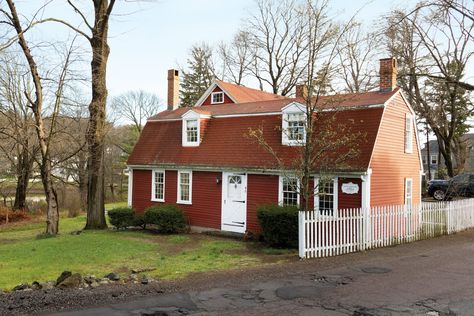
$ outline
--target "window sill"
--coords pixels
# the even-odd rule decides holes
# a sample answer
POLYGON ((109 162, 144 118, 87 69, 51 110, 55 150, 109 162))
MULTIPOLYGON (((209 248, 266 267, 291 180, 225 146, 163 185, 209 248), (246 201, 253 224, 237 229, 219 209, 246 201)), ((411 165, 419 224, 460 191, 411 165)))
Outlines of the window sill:
POLYGON ((151 199, 152 202, 165 202, 165 200, 163 199, 151 199))
POLYGON ((303 141, 286 141, 282 143, 282 145, 289 146, 304 146, 305 144, 304 145, 305 140, 301 140, 303 141))
POLYGON ((197 147, 201 144, 197 143, 185 143, 181 146, 186 147, 197 147))
POLYGON ((192 205, 192 201, 177 201, 176 203, 178 204, 191 205, 192 205))

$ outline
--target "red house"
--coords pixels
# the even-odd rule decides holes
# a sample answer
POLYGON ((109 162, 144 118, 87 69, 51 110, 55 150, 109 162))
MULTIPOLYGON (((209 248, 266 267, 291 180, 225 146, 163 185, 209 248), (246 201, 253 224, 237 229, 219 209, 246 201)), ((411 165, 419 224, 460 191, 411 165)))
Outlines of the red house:
MULTIPOLYGON (((129 171, 129 205, 139 212, 150 206, 163 203, 178 204, 187 214, 191 227, 198 229, 212 229, 242 233, 259 230, 256 213, 257 205, 278 203, 293 204, 301 203, 298 194, 292 190, 298 180, 282 176, 282 170, 275 169, 274 156, 247 136, 250 128, 261 128, 269 144, 281 155, 291 160, 297 150, 293 138, 304 136, 305 131, 301 127, 301 109, 305 107, 300 96, 302 89, 297 89, 297 98, 288 98, 216 80, 193 107, 178 108, 178 72, 171 69, 168 73, 168 109, 149 119, 128 161, 129 171), (283 133, 291 128, 296 129, 291 133, 283 133)), ((417 204, 421 199, 421 183, 422 167, 413 111, 400 89, 396 87, 396 61, 390 58, 380 60, 380 90, 372 92, 339 95, 335 106, 338 110, 337 121, 352 121, 351 132, 365 134, 365 142, 359 146, 360 154, 343 169, 333 171, 332 180, 319 190, 320 194, 311 201, 316 209, 327 215, 337 216, 337 209, 366 207, 384 205, 417 204)), ((313 183, 318 183, 318 175, 315 171, 313 183)))

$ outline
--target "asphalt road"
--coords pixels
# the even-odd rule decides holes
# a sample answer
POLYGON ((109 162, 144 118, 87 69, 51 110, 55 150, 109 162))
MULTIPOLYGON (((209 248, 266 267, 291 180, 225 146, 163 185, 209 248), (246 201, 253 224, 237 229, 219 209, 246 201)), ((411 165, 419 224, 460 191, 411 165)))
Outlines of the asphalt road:
POLYGON ((319 260, 307 260, 303 263, 288 263, 288 273, 276 274, 260 272, 255 278, 247 274, 240 280, 237 274, 218 282, 210 282, 209 287, 205 286, 206 278, 202 278, 200 289, 148 296, 123 302, 59 313, 53 315, 206 315, 417 315, 474 315, 474 230, 455 235, 357 254, 319 260))

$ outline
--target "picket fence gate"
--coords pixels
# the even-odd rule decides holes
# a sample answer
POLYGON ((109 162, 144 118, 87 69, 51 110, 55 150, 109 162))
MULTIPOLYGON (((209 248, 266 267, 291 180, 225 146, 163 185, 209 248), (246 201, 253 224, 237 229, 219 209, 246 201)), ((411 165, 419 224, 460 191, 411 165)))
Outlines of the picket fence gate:
POLYGON ((317 211, 299 211, 299 257, 304 258, 316 258, 332 256, 415 241, 458 232, 474 227, 474 198, 447 202, 425 202, 418 205, 404 205, 384 206, 368 208, 346 209, 339 210, 331 216, 321 214, 317 211))

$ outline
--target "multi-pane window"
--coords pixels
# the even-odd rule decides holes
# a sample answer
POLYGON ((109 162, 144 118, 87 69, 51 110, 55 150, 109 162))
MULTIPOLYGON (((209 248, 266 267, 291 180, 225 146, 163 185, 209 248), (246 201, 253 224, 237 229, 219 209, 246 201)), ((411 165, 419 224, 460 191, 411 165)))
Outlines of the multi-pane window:
POLYGON ((406 178, 405 181, 405 205, 410 205, 412 204, 413 188, 413 180, 410 178, 406 178))
POLYGON ((160 170, 154 170, 153 173, 153 179, 152 184, 153 182, 152 191, 152 200, 157 201, 164 201, 165 175, 164 171, 160 170))
POLYGON ((408 153, 412 153, 413 141, 413 118, 411 114, 407 113, 405 119, 405 152, 408 153))
POLYGON ((186 139, 187 143, 197 143, 198 141, 198 121, 196 120, 187 120, 186 123, 186 139))
POLYGON ((178 201, 176 202, 182 203, 186 203, 190 204, 191 202, 192 188, 192 173, 189 171, 179 171, 178 174, 178 201))
POLYGON ((438 155, 431 155, 431 160, 430 160, 432 165, 437 165, 438 163, 438 155))
POLYGON ((286 130, 288 141, 293 142, 300 142, 304 141, 305 137, 305 114, 303 113, 290 113, 288 114, 287 115, 287 126, 286 130))
POLYGON ((284 205, 295 205, 295 206, 299 205, 298 183, 298 179, 294 178, 281 177, 281 203, 284 205))
POLYGON ((224 101, 224 93, 222 92, 215 92, 211 94, 211 104, 216 104, 223 103, 224 101))
POLYGON ((318 187, 318 207, 321 215, 328 215, 332 216, 334 214, 335 198, 335 180, 320 180, 318 187))

